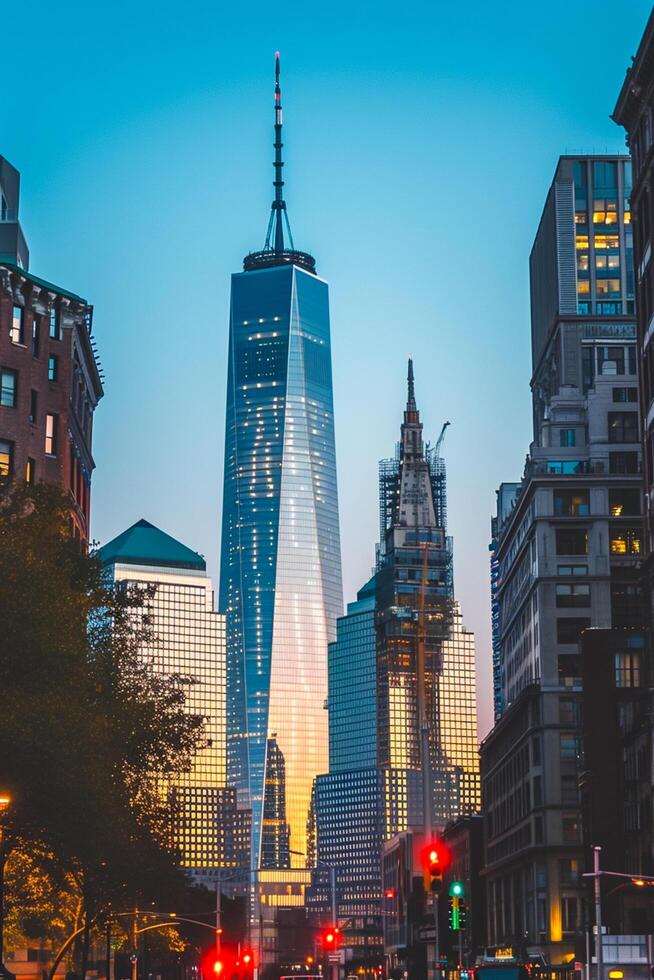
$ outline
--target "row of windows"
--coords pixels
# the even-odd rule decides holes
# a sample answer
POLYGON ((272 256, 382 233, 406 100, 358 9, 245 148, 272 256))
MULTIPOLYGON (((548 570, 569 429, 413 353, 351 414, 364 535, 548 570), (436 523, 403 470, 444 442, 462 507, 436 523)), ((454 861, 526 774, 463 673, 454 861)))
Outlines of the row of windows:
MULTIPOLYGON (((48 413, 46 417, 45 440, 44 450, 46 455, 53 457, 57 457, 58 441, 58 416, 48 413)), ((10 440, 0 440, 0 477, 14 476, 14 443, 10 440)), ((34 463, 33 459, 28 459, 25 477, 28 483, 32 483, 34 476, 34 463)))
MULTIPOLYGON (((25 308, 15 304, 12 309, 12 315, 9 334, 12 343, 25 346, 25 308)), ((38 357, 40 348, 40 335, 41 317, 35 311, 32 315, 32 350, 33 356, 38 357)), ((58 308, 53 308, 49 314, 49 337, 54 340, 61 340, 61 333, 60 315, 58 308)))
MULTIPOLYGON (((0 405, 4 407, 16 407, 18 390, 18 372, 11 369, 2 367, 0 370, 0 405)), ((59 364, 57 355, 50 355, 48 361, 48 380, 51 382, 57 382, 59 378, 59 364)), ((36 390, 31 389, 31 400, 34 405, 37 397, 36 390)), ((35 423, 35 412, 30 411, 30 421, 35 423)))
MULTIPOLYGON (((553 496, 553 508, 555 517, 585 517, 590 515, 590 493, 588 489, 579 489, 577 490, 555 490, 553 496)), ((614 517, 637 516, 641 515, 641 491, 637 488, 609 488, 609 514, 614 517)))
MULTIPOLYGON (((627 554, 638 555, 642 553, 642 530, 638 527, 626 528, 612 524, 609 529, 610 549, 612 554, 627 554)), ((588 555, 588 531, 584 528, 557 528, 556 533, 556 555, 588 555)))

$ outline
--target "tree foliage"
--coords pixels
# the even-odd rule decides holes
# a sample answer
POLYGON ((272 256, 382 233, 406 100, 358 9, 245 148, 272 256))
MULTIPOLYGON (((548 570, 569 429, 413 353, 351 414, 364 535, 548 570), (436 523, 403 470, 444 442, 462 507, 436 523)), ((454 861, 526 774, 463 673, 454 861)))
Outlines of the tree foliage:
POLYGON ((147 616, 147 590, 112 587, 97 559, 82 552, 69 535, 67 496, 51 485, 0 488, 0 761, 0 789, 10 792, 13 802, 5 821, 4 848, 19 844, 29 855, 50 855, 49 860, 77 882, 84 915, 90 923, 110 903, 170 898, 183 883, 171 845, 168 800, 160 787, 186 769, 203 738, 203 720, 184 711, 186 679, 161 673, 142 650, 156 646, 147 616))

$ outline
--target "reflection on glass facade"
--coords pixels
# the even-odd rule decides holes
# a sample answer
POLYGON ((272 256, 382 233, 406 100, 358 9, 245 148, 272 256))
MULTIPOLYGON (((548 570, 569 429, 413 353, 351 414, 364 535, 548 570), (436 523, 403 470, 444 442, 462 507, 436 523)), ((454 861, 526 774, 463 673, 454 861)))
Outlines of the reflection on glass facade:
MULTIPOLYGON (((291 263, 234 274, 232 278, 220 591, 220 607, 227 615, 228 677, 228 781, 237 787, 241 803, 253 809, 252 861, 258 868, 262 863, 262 828, 267 746, 275 734, 275 766, 283 760, 285 806, 291 849, 303 853, 313 778, 327 768, 327 721, 324 703, 327 692, 327 644, 334 639, 335 622, 342 609, 342 594, 334 434, 328 294, 326 282, 291 263)), ((291 855, 291 864, 303 864, 302 857, 291 855)))
POLYGON ((377 721, 376 688, 375 582, 373 577, 359 592, 356 601, 348 604, 347 614, 337 621, 337 640, 329 646, 329 767, 331 773, 376 766, 376 743, 377 721))
MULTIPOLYGON (((152 643, 142 645, 143 655, 162 672, 193 678, 185 692, 187 711, 205 717, 206 744, 195 754, 190 771, 180 776, 172 790, 175 838, 182 855, 182 866, 201 876, 218 867, 242 862, 243 843, 249 835, 249 814, 235 815, 234 794, 225 789, 226 769, 225 734, 226 695, 225 670, 225 617, 213 611, 214 600, 211 580, 207 577, 204 559, 143 519, 102 548, 99 555, 114 581, 143 587, 156 585, 154 595, 146 600, 152 628, 152 643)), ((140 616, 143 610, 135 610, 135 615, 140 616)))

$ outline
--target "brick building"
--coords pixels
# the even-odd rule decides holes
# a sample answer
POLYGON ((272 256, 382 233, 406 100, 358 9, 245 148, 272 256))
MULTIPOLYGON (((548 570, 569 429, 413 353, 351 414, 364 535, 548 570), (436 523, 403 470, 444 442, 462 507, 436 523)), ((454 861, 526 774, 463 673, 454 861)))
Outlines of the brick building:
POLYGON ((91 450, 93 413, 103 393, 102 379, 92 334, 93 308, 83 298, 31 274, 25 266, 29 256, 19 222, 18 205, 18 173, 0 156, 0 476, 59 484, 72 495, 71 530, 77 539, 87 541, 89 536, 90 492, 94 464, 91 450))

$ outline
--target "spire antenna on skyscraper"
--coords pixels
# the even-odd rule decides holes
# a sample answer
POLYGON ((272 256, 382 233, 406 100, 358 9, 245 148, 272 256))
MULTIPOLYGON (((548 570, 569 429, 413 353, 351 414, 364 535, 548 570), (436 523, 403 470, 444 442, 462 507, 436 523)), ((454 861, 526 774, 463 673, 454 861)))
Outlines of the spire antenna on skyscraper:
POLYGON ((315 274, 315 259, 310 254, 295 250, 283 192, 284 185, 283 174, 284 163, 282 157, 283 142, 282 137, 283 122, 280 77, 280 53, 276 50, 275 55, 274 133, 274 178, 273 182, 274 194, 264 247, 262 251, 251 253, 244 259, 244 271, 284 264, 293 264, 315 274))
POLYGON ((408 386, 408 390, 407 409, 415 411, 416 409, 415 392, 414 381, 413 360, 411 356, 408 357, 408 374, 407 378, 408 386))

